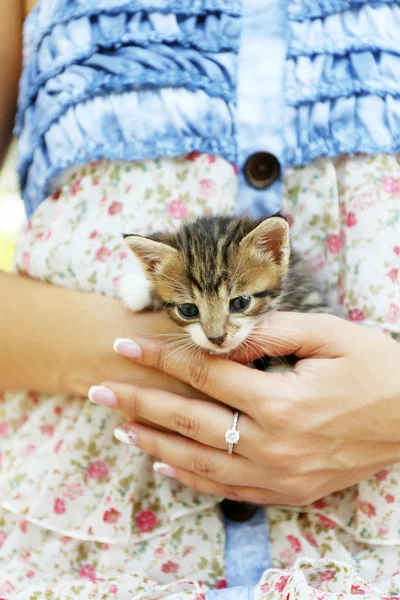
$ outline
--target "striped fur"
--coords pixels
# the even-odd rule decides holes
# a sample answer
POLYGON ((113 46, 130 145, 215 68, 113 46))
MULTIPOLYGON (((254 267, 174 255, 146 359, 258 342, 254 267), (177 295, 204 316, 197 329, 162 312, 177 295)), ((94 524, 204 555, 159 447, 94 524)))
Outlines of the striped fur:
POLYGON ((223 353, 230 352, 244 342, 259 319, 272 309, 301 312, 332 312, 325 302, 304 260, 290 248, 288 224, 281 216, 275 216, 257 222, 246 217, 225 217, 204 217, 183 225, 176 234, 155 234, 148 238, 134 235, 125 236, 127 244, 142 263, 148 278, 152 284, 155 297, 160 301, 172 320, 189 333, 196 344, 210 351, 223 353), (251 298, 250 306, 242 313, 232 313, 229 308, 231 299, 246 295, 251 298), (194 304, 200 312, 198 318, 188 321, 181 316, 178 307, 186 303, 194 304), (225 337, 224 341, 218 348, 210 340, 225 337))

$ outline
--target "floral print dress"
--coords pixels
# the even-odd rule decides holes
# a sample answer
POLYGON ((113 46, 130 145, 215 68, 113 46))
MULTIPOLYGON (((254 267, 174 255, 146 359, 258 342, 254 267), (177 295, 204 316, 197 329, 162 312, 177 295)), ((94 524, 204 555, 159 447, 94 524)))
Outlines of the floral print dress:
MULTIPOLYGON (((218 510, 218 498, 200 495, 152 471, 150 458, 136 448, 118 443, 111 434, 122 418, 113 410, 91 404, 87 399, 23 391, 2 393, 0 403, 0 598, 38 599, 204 600, 207 589, 224 587, 224 529, 218 510)), ((15 268, 21 273, 62 286, 118 297, 119 279, 137 265, 122 243, 120 232, 143 233, 177 228, 183 219, 203 214, 235 212, 236 169, 221 158, 195 153, 176 159, 162 159, 133 163, 101 161, 77 169, 68 175, 31 217, 19 241, 15 268)), ((347 318, 396 336, 400 331, 400 167, 395 156, 359 157, 317 161, 307 167, 285 172, 285 210, 291 223, 293 243, 304 254, 331 303, 339 307, 347 318)), ((372 599, 400 595, 400 466, 394 466, 351 488, 301 508, 270 507, 268 511, 273 567, 265 572, 253 595, 258 600, 334 600, 360 594, 372 599)))

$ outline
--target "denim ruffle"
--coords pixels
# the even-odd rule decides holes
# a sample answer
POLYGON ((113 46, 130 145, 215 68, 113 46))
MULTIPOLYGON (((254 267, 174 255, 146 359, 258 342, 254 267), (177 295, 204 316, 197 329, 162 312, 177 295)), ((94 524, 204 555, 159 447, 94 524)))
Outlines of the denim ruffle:
POLYGON ((375 153, 400 151, 400 6, 388 0, 378 3, 366 0, 42 0, 26 21, 23 70, 16 130, 20 137, 19 175, 29 215, 45 197, 55 176, 69 166, 101 157, 130 160, 180 154, 194 150, 217 153, 239 166, 239 208, 260 214, 280 209, 280 182, 267 191, 255 191, 246 184, 241 168, 249 155, 260 150, 274 153, 285 168, 305 164, 318 157, 359 152, 375 153))

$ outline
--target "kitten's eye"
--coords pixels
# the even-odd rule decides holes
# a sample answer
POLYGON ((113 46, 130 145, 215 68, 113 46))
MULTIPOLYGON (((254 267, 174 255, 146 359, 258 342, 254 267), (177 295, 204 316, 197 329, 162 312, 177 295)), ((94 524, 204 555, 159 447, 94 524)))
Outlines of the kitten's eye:
POLYGON ((182 317, 183 317, 187 319, 193 319, 199 316, 199 311, 196 305, 189 303, 185 303, 178 306, 178 311, 182 317))
POLYGON ((249 305, 251 300, 249 296, 240 296, 230 301, 230 312, 243 312, 249 305))

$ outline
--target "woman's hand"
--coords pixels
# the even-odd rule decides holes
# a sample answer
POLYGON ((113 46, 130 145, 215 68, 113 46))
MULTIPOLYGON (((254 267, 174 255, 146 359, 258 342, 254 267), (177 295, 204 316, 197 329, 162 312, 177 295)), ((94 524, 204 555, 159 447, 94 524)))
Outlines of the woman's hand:
POLYGON ((86 293, 40 282, 28 278, 0 272, 0 390, 29 389, 46 393, 62 393, 85 396, 93 382, 113 378, 121 382, 132 383, 143 386, 150 385, 190 396, 199 395, 190 386, 164 373, 151 371, 141 364, 135 364, 113 351, 113 343, 116 337, 126 337, 141 334, 161 335, 163 340, 176 344, 180 337, 176 338, 170 319, 160 313, 146 313, 134 314, 125 309, 119 300, 91 293, 86 293))
POLYGON ((296 354, 299 360, 292 372, 282 374, 255 371, 235 362, 205 355, 200 360, 195 357, 185 360, 177 353, 171 354, 163 343, 151 339, 135 338, 140 347, 138 362, 157 371, 176 377, 203 393, 216 398, 227 405, 215 405, 203 400, 195 400, 164 391, 111 383, 103 384, 115 393, 118 408, 132 421, 140 418, 168 428, 174 433, 162 432, 134 423, 117 435, 166 463, 158 469, 192 488, 232 499, 267 504, 304 505, 332 492, 345 488, 400 460, 400 345, 384 335, 327 315, 276 313, 264 321, 258 344, 267 355, 296 354), (225 433, 231 427, 234 410, 240 411, 238 426, 240 437, 232 455, 228 455, 225 433))

